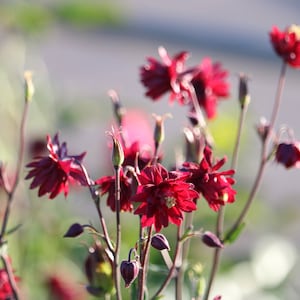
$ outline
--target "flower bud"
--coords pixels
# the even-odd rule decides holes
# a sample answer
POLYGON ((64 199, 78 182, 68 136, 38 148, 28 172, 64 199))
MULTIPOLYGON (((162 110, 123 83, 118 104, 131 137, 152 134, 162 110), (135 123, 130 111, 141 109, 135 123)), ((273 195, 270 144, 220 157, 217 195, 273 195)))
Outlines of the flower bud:
POLYGON ((265 118, 261 118, 259 123, 256 127, 256 130, 258 134, 262 141, 263 143, 267 137, 268 136, 270 127, 269 124, 265 118))
POLYGON ((171 115, 169 114, 165 114, 162 116, 158 116, 160 115, 153 114, 154 119, 155 117, 156 125, 155 123, 154 137, 155 145, 156 149, 157 149, 159 145, 163 142, 165 137, 164 122, 167 117, 171 117, 171 115))
POLYGON ((123 116, 125 115, 126 111, 124 107, 122 105, 118 95, 116 91, 114 90, 109 90, 108 93, 113 103, 114 114, 116 118, 119 125, 120 126, 122 126, 123 116))
POLYGON ((138 275, 140 267, 139 264, 139 262, 135 260, 127 261, 129 260, 123 260, 121 263, 120 267, 120 271, 123 279, 125 283, 125 286, 126 288, 130 286, 133 281, 135 280, 138 275))
POLYGON ((239 101, 242 109, 248 106, 250 102, 250 95, 248 91, 248 86, 247 84, 249 79, 246 75, 241 73, 239 76, 239 101))
POLYGON ((73 223, 65 234, 64 237, 68 237, 71 238, 76 237, 80 235, 84 232, 84 228, 81 224, 77 223, 73 223))
POLYGON ((286 168, 297 167, 295 168, 300 168, 300 145, 299 141, 294 143, 283 143, 279 144, 276 150, 275 154, 275 158, 278 163, 283 164, 286 168))
POLYGON ((34 94, 35 90, 32 80, 32 72, 30 71, 26 71, 24 72, 25 88, 25 100, 26 102, 30 102, 31 101, 34 94))
POLYGON ((113 143, 113 147, 112 158, 113 166, 115 167, 119 167, 123 164, 124 160, 124 153, 123 148, 118 138, 113 131, 112 133, 110 133, 112 137, 113 143))
POLYGON ((165 250, 171 251, 170 250, 169 242, 163 234, 158 233, 154 235, 153 235, 151 239, 151 246, 156 249, 160 251, 165 250))
POLYGON ((223 244, 217 236, 211 232, 207 231, 203 234, 202 238, 202 242, 209 247, 218 248, 222 248, 224 247, 223 244))

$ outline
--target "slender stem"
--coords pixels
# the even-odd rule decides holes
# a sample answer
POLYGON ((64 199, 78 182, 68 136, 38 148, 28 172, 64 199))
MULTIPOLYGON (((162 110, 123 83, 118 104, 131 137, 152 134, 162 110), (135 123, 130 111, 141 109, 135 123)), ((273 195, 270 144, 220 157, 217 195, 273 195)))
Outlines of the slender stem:
MULTIPOLYGON (((236 138, 232 156, 231 169, 236 171, 237 167, 238 158, 240 147, 241 142, 242 130, 244 128, 245 120, 248 104, 244 103, 241 107, 236 138)), ((213 261, 211 270, 205 295, 204 299, 208 299, 209 295, 211 289, 218 270, 221 257, 221 248, 214 249, 213 261)), ((216 225, 216 234, 221 240, 223 233, 224 229, 225 207, 221 206, 218 212, 217 220, 216 225)))
POLYGON ((153 225, 151 225, 148 229, 148 233, 145 247, 143 247, 143 249, 140 260, 141 264, 141 270, 139 276, 139 283, 138 300, 143 300, 144 298, 147 269, 149 258, 150 246, 151 238, 153 230, 153 225))
POLYGON ((235 231, 242 223, 252 203, 261 182, 265 168, 267 162, 269 157, 268 152, 268 147, 273 130, 277 117, 279 110, 285 81, 285 77, 287 66, 285 62, 283 62, 278 83, 275 100, 270 121, 269 126, 268 132, 263 144, 261 157, 261 161, 255 181, 252 189, 250 193, 247 201, 239 216, 236 221, 230 229, 229 234, 235 231))
POLYGON ((28 113, 29 103, 28 101, 25 101, 25 104, 22 116, 20 127, 20 137, 19 145, 18 158, 16 167, 15 178, 12 187, 10 191, 7 191, 7 201, 3 220, 1 228, 0 239, 1 244, 3 242, 3 238, 5 234, 9 217, 10 213, 10 210, 14 195, 15 192, 19 181, 21 170, 23 163, 24 154, 25 140, 25 129, 26 121, 28 113))
POLYGON ((189 86, 192 103, 195 110, 197 121, 200 128, 206 139, 206 141, 211 147, 214 143, 214 141, 209 131, 202 111, 198 101, 194 87, 190 83, 190 86, 189 86))
MULTIPOLYGON (((228 233, 228 237, 242 224, 252 204, 261 183, 264 173, 267 161, 269 156, 268 153, 268 147, 270 139, 272 135, 273 130, 279 110, 282 97, 283 87, 284 87, 286 70, 287 65, 283 62, 280 74, 275 97, 275 101, 273 107, 267 135, 263 142, 261 155, 261 159, 254 183, 250 192, 247 200, 240 214, 235 222, 232 226, 228 233)), ((210 291, 217 271, 220 259, 220 249, 216 249, 214 256, 212 269, 207 289, 203 300, 208 300, 210 291)), ((221 215, 224 213, 222 209, 218 217, 217 226, 217 232, 219 237, 222 234, 223 230, 221 227, 223 223, 221 215)), ((232 165, 236 166, 238 150, 234 150, 234 155, 237 157, 232 160, 232 165)), ((241 116, 240 121, 240 128, 244 121, 244 116, 241 116)), ((236 148, 238 149, 240 145, 236 144, 236 148)), ((238 138, 236 143, 240 143, 239 138, 238 138)))
POLYGON ((11 264, 7 256, 1 255, 1 260, 3 264, 5 270, 8 276, 9 283, 11 287, 13 296, 13 300, 18 300, 19 298, 18 288, 16 284, 16 281, 13 272, 11 264))
MULTIPOLYGON (((179 248, 178 253, 179 251, 177 262, 177 275, 175 283, 176 287, 176 299, 178 300, 182 299, 182 290, 184 278, 185 269, 184 268, 184 264, 187 258, 189 252, 190 244, 190 238, 183 243, 180 243, 181 246, 179 248)), ((191 227, 193 220, 194 212, 192 212, 186 214, 185 230, 186 230, 191 227)), ((181 231, 179 236, 183 235, 181 231)))
POLYGON ((103 217, 100 205, 100 197, 98 192, 93 188, 93 184, 88 174, 86 169, 82 163, 78 161, 77 163, 80 167, 83 172, 92 198, 96 207, 96 208, 99 218, 104 237, 104 240, 108 248, 111 252, 113 255, 114 253, 114 248, 112 245, 107 228, 104 217, 103 217))
POLYGON ((121 236, 121 232, 120 211, 120 197, 121 193, 120 184, 120 173, 121 169, 120 166, 115 166, 115 196, 116 218, 116 243, 114 255, 114 276, 116 292, 116 297, 118 300, 121 299, 120 275, 119 268, 119 258, 120 252, 121 236))
POLYGON ((157 291, 152 297, 151 300, 155 300, 164 290, 168 285, 170 281, 174 276, 176 269, 177 265, 177 261, 179 257, 181 244, 181 238, 182 226, 181 224, 178 228, 177 233, 177 239, 175 251, 173 260, 173 264, 169 271, 168 275, 167 276, 161 286, 157 291))

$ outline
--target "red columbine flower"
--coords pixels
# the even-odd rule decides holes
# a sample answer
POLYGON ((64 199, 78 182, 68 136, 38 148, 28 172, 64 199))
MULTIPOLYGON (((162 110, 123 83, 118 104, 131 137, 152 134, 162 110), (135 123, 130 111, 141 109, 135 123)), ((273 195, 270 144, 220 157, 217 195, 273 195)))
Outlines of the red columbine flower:
POLYGON ((154 100, 156 100, 161 97, 164 93, 170 92, 170 101, 178 100, 181 104, 183 101, 183 97, 181 91, 181 86, 179 78, 179 74, 183 72, 185 60, 187 59, 188 53, 186 52, 181 52, 172 57, 169 56, 165 48, 161 47, 158 50, 160 56, 162 60, 162 62, 157 61, 156 59, 152 57, 148 58, 148 64, 141 67, 140 72, 141 77, 141 81, 147 89, 146 95, 154 100))
MULTIPOLYGON (((133 206, 130 200, 132 194, 131 183, 132 180, 124 174, 123 170, 121 168, 120 177, 120 186, 121 190, 120 197, 120 207, 121 211, 130 211, 130 213, 133 209, 133 206)), ((95 181, 96 184, 100 185, 100 187, 101 195, 108 194, 107 199, 107 205, 114 211, 116 210, 115 203, 115 176, 105 176, 95 181)))
POLYGON ((285 31, 281 31, 274 25, 270 34, 270 38, 274 49, 279 56, 287 63, 291 66, 296 68, 300 67, 300 26, 294 25, 290 25, 285 31))
POLYGON ((300 142, 295 142, 293 143, 283 143, 279 144, 276 150, 275 154, 275 158, 277 162, 283 164, 286 168, 297 167, 295 168, 300 168, 300 142))
POLYGON ((218 161, 213 166, 212 159, 212 152, 210 148, 206 146, 204 150, 204 157, 199 164, 191 162, 187 162, 183 164, 184 170, 190 172, 192 176, 187 180, 194 184, 196 191, 203 195, 206 200, 211 208, 216 211, 220 208, 220 205, 224 205, 227 203, 231 203, 235 201, 235 197, 236 191, 231 188, 234 183, 234 179, 229 176, 234 175, 234 170, 229 170, 221 172, 216 172, 225 164, 226 160, 225 158, 218 161))
POLYGON ((135 167, 137 162, 139 168, 142 169, 149 163, 151 159, 151 155, 150 151, 145 151, 140 147, 140 143, 141 142, 137 141, 133 143, 128 147, 123 147, 124 153, 125 158, 124 159, 123 166, 131 166, 135 167))
POLYGON ((149 166, 142 170, 141 174, 139 176, 140 185, 138 187, 136 195, 132 197, 132 201, 141 202, 141 203, 134 213, 141 216, 141 222, 143 227, 154 225, 157 233, 164 227, 167 227, 170 222, 179 226, 183 219, 183 212, 190 212, 196 209, 196 205, 193 200, 198 197, 198 193, 192 189, 193 186, 185 181, 189 175, 180 175, 177 173, 168 172, 162 165, 158 164, 156 165, 149 166))
POLYGON ((35 158, 35 160, 26 166, 31 169, 25 179, 33 179, 30 185, 30 190, 39 187, 38 196, 42 196, 48 193, 50 199, 55 198, 59 193, 63 192, 66 198, 69 191, 69 184, 73 184, 75 183, 84 185, 86 182, 84 175, 79 165, 85 155, 85 153, 78 155, 67 155, 67 146, 65 142, 60 145, 58 134, 56 134, 52 140, 50 136, 47 136, 47 147, 50 154, 46 157, 43 156, 35 158))
POLYGON ((193 70, 194 75, 191 81, 191 83, 194 87, 197 98, 200 105, 203 109, 208 119, 214 118, 216 116, 216 112, 217 102, 220 98, 224 98, 229 96, 229 83, 227 82, 228 72, 222 68, 221 63, 212 63, 211 58, 205 58, 200 65, 193 70))

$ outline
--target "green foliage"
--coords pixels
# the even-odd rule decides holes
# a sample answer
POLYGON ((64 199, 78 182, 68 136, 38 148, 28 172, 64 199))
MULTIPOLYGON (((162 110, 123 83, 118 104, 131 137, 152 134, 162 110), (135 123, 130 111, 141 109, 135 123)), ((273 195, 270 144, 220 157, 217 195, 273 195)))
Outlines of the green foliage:
POLYGON ((19 30, 24 33, 39 33, 49 28, 56 23, 63 23, 78 27, 93 27, 105 25, 115 25, 120 24, 122 18, 117 8, 109 2, 105 1, 98 2, 90 0, 84 1, 60 1, 47 5, 33 2, 27 3, 8 3, 0 4, 0 25, 10 28, 19 30))

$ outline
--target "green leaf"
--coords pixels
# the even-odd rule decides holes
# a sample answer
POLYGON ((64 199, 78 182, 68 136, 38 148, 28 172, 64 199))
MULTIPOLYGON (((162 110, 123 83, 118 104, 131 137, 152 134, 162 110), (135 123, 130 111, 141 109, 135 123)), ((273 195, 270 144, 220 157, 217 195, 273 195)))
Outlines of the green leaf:
POLYGON ((232 243, 237 239, 245 227, 246 224, 244 222, 240 224, 235 230, 231 231, 230 231, 227 233, 223 242, 224 244, 227 243, 231 244, 232 243))

